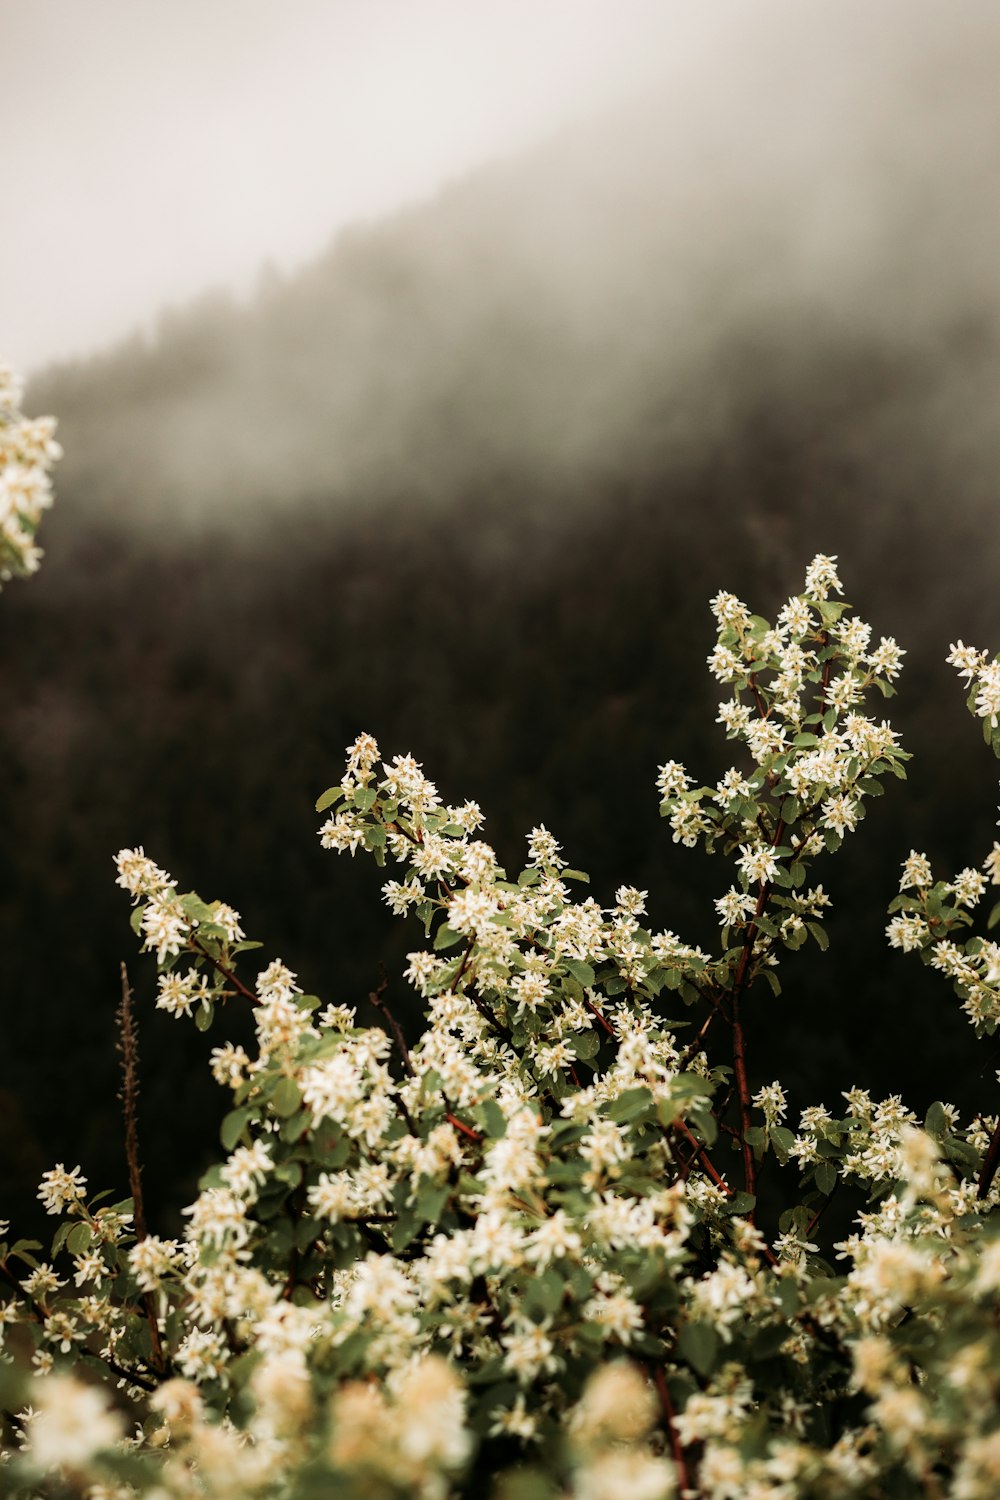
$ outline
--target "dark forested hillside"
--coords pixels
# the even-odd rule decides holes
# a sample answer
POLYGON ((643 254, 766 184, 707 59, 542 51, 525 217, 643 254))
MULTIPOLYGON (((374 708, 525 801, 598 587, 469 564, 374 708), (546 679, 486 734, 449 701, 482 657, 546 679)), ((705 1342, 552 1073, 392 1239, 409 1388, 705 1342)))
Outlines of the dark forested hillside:
POLYGON ((755 1077, 794 1079, 802 1103, 859 1082, 927 1104, 946 1080, 956 1103, 994 1109, 992 1072, 943 983, 886 949, 882 932, 900 861, 915 846, 953 867, 980 859, 993 838, 996 774, 943 658, 952 639, 997 646, 997 397, 1000 369, 988 182, 997 140, 970 162, 953 145, 991 106, 983 91, 938 89, 921 114, 901 107, 875 130, 874 95, 862 88, 848 129, 829 100, 827 126, 803 139, 809 101, 792 92, 737 139, 714 122, 710 98, 682 137, 667 103, 655 99, 452 187, 439 201, 344 238, 299 277, 269 286, 245 309, 219 296, 164 319, 157 337, 37 378, 30 407, 58 413, 65 450, 40 578, 4 592, 0 614, 4 723, 0 746, 5 1141, 1 1193, 21 1203, 51 1159, 80 1160, 93 1181, 121 1183, 113 1025, 122 957, 142 998, 144 1150, 167 1214, 192 1190, 218 1094, 207 1078, 205 1038, 153 1011, 151 965, 138 957, 110 860, 120 845, 140 843, 182 883, 238 906, 251 933, 298 971, 306 989, 363 1006, 384 963, 398 1012, 408 1011, 400 958, 420 941, 381 910, 377 870, 319 850, 313 799, 339 773, 344 745, 365 727, 390 751, 411 749, 451 798, 477 797, 503 860, 518 862, 528 828, 544 820, 607 902, 622 880, 650 889, 651 920, 707 942, 724 871, 675 847, 657 817, 656 764, 672 755, 710 778, 728 764, 704 661, 713 639, 706 599, 725 586, 765 613, 796 589, 813 552, 838 553, 849 599, 910 653, 892 718, 919 759, 824 875, 837 909, 826 971, 789 955, 784 995, 753 1016, 755 1077), (898 1055, 900 1015, 918 1044, 898 1055))

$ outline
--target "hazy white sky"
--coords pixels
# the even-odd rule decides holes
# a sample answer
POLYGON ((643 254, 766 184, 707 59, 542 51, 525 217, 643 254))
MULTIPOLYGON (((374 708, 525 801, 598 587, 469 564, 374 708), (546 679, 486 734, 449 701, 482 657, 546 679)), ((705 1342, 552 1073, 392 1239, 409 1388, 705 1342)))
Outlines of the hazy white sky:
POLYGON ((0 358, 25 372, 55 357, 85 353, 151 319, 159 307, 217 284, 248 289, 265 259, 286 269, 321 251, 339 227, 422 197, 479 161, 526 144, 571 117, 684 62, 740 0, 721 0, 712 20, 693 0, 29 0, 0 0, 0 131, 5 210, 0 245, 0 358))

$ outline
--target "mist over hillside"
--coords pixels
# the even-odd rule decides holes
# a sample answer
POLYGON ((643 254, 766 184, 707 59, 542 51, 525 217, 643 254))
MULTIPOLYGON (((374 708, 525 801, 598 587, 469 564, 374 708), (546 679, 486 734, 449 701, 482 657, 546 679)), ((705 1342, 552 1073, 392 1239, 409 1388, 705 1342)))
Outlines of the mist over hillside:
POLYGON ((381 913, 378 872, 318 850, 312 800, 340 771, 343 744, 368 727, 389 753, 410 748, 450 798, 478 797, 502 860, 514 866, 533 823, 550 825, 606 904, 622 880, 650 889, 651 921, 708 943, 725 870, 673 846, 656 812, 655 765, 674 755, 709 780, 729 763, 704 662, 713 638, 706 599, 725 586, 765 613, 798 587, 813 552, 839 553, 848 599, 910 653, 892 716, 919 760, 822 876, 837 905, 825 978, 798 992, 791 957, 784 1000, 757 1017, 759 1082, 791 1071, 805 1103, 856 1082, 928 1102, 953 1072, 963 1107, 995 1108, 983 1062, 945 985, 884 947, 882 914, 906 852, 922 847, 954 868, 980 858, 993 840, 996 775, 943 658, 951 639, 997 646, 999 301, 997 269, 1000 25, 984 6, 954 13, 923 4, 815 11, 783 6, 763 45, 749 21, 718 66, 454 184, 437 200, 344 236, 301 275, 272 282, 245 308, 218 294, 162 318, 158 334, 33 381, 30 408, 56 412, 65 449, 40 578, 5 592, 0 622, 7 732, 0 747, 4 947, 10 1021, 0 1080, 13 1121, 7 1190, 25 1194, 51 1159, 86 1157, 93 1180, 119 1175, 112 1022, 122 956, 145 994, 147 1159, 165 1179, 168 1208, 189 1191, 215 1095, 204 1064, 205 1038, 150 1011, 151 972, 135 951, 110 856, 139 842, 186 887, 236 904, 249 931, 300 973, 305 988, 360 1007, 385 963, 400 1014, 410 1008, 399 961, 421 938, 381 913), (935 1044, 898 1057, 899 1001, 935 1044), (42 1012, 63 1041, 55 1057, 38 1029, 42 1012), (956 778, 967 801, 948 806, 940 790, 956 778))
MULTIPOLYGON (((905 10, 891 4, 870 18, 851 5, 803 20, 779 4, 736 57, 739 29, 714 70, 562 133, 533 153, 495 164, 391 222, 348 232, 307 270, 283 283, 275 278, 246 309, 219 292, 161 317, 156 338, 41 377, 33 393, 40 404, 59 411, 67 454, 60 482, 66 512, 154 528, 161 546, 181 527, 241 529, 310 500, 347 510, 393 498, 436 507, 501 468, 528 485, 543 477, 563 490, 653 463, 667 476, 720 451, 760 404, 797 422, 803 405, 820 442, 827 426, 844 439, 831 388, 868 381, 866 420, 854 422, 853 453, 872 469, 890 443, 937 450, 968 492, 990 471, 997 454, 991 403, 997 369, 996 176, 1000 161, 1000 112, 993 83, 1000 54, 1000 24, 982 7, 964 10, 962 24, 921 2, 905 10)), ((815 474, 817 499, 836 500, 825 464, 815 474)))

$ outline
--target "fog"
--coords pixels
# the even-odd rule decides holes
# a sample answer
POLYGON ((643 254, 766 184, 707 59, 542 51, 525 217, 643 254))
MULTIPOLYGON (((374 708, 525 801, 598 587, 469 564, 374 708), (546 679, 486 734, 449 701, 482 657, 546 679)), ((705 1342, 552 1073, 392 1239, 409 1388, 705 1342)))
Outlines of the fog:
POLYGON ((665 55, 679 62, 690 42, 713 28, 685 7, 644 0, 479 0, 289 0, 280 7, 268 0, 147 0, 139 7, 127 0, 38 0, 23 6, 8 0, 0 6, 0 45, 6 64, 0 107, 7 212, 0 250, 0 320, 4 358, 26 371, 56 357, 85 355, 136 327, 149 328, 156 308, 217 284, 246 294, 266 260, 286 271, 316 252, 340 225, 384 214, 404 201, 431 196, 449 178, 499 151, 526 144, 560 121, 650 77, 652 59, 665 55))
POLYGON ((827 391, 853 360, 890 362, 875 404, 853 437, 867 449, 892 440, 898 490, 911 443, 952 465, 966 487, 988 485, 995 460, 996 357, 1000 22, 985 4, 946 11, 935 3, 769 4, 728 9, 727 24, 693 37, 629 102, 597 105, 535 147, 502 153, 416 206, 341 232, 307 267, 285 276, 275 269, 246 305, 222 289, 160 316, 152 331, 93 364, 37 381, 38 400, 60 409, 67 452, 62 488, 75 506, 99 507, 117 521, 152 522, 161 537, 180 523, 210 528, 234 510, 240 527, 319 495, 329 507, 357 508, 391 494, 433 504, 490 467, 548 476, 555 487, 652 460, 686 465, 727 440, 736 413, 759 401, 775 412, 827 391))

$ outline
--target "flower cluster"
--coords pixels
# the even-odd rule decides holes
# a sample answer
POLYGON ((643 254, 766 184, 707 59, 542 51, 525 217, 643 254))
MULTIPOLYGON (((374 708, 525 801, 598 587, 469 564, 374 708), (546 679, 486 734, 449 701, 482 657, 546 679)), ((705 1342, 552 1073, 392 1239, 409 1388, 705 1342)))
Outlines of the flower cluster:
POLYGON ((34 538, 43 513, 53 503, 49 471, 61 455, 61 449, 54 437, 56 422, 49 416, 30 419, 23 416, 20 407, 23 392, 21 383, 11 370, 0 365, 0 586, 13 577, 25 577, 37 571, 43 555, 34 538))

